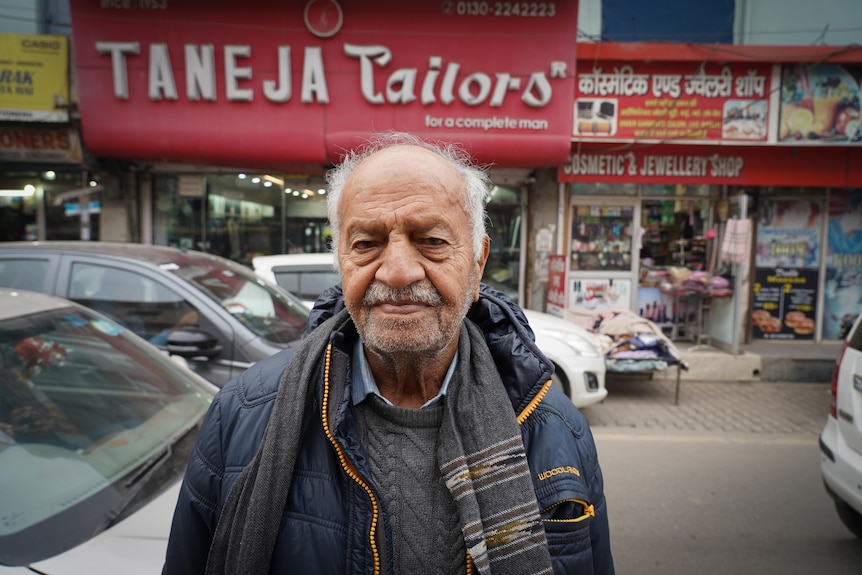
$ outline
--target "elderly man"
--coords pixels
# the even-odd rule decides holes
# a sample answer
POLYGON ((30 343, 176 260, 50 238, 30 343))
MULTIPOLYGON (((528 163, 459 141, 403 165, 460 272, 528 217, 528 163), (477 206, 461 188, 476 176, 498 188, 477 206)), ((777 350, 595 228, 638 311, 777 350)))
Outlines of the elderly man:
POLYGON ((484 225, 488 178, 458 147, 432 145, 406 134, 387 134, 354 152, 329 174, 328 212, 343 289, 330 289, 316 304, 307 336, 292 358, 286 352, 259 363, 220 391, 202 428, 177 504, 164 573, 454 574, 613 573, 603 482, 592 437, 585 419, 562 393, 551 386, 552 366, 536 347, 522 311, 509 299, 479 283, 490 248, 484 225))

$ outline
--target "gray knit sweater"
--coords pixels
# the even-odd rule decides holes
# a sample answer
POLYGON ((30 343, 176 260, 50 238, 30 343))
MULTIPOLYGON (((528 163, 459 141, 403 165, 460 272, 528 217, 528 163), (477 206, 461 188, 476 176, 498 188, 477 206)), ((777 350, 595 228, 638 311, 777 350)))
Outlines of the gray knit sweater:
POLYGON ((367 399, 355 407, 361 440, 367 453, 374 479, 379 487, 391 521, 391 534, 394 552, 393 561, 397 575, 414 575, 450 573, 463 573, 466 569, 466 549, 463 535, 460 530, 458 509, 451 494, 444 483, 437 455, 439 433, 444 407, 413 409, 391 406, 377 396, 369 395, 367 399))

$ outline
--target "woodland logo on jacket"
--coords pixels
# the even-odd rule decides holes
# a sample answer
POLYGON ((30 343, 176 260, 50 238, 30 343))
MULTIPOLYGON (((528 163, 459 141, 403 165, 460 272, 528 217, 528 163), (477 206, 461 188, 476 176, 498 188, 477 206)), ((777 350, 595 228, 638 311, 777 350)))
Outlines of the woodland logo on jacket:
POLYGON ((548 470, 547 470, 538 474, 538 478, 541 482, 545 480, 556 475, 565 474, 572 474, 580 477, 580 473, 577 468, 570 466, 562 466, 548 470))

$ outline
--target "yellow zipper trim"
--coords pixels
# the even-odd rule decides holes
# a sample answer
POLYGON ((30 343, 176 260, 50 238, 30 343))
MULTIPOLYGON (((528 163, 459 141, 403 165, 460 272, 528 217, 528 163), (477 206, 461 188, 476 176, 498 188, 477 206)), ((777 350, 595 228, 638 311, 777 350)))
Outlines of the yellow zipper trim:
POLYGON ((537 393, 517 418, 518 424, 523 424, 537 407, 549 390, 553 382, 550 378, 543 386, 541 390, 537 393))
POLYGON ((327 418, 327 410, 329 395, 329 382, 331 355, 332 345, 328 344, 326 354, 324 376, 324 388, 322 408, 322 419, 324 431, 326 436, 335 449, 342 467, 349 477, 362 487, 367 493, 372 504, 372 521, 369 536, 369 540, 373 556, 373 574, 377 575, 381 574, 381 564, 375 536, 379 513, 379 507, 372 490, 362 479, 347 459, 343 451, 332 435, 327 418))
POLYGON ((570 523, 568 522, 577 523, 591 517, 595 517, 595 513, 594 506, 583 500, 575 499, 565 499, 567 500, 562 500, 542 510, 542 514, 561 504, 568 502, 574 502, 580 504, 584 509, 584 515, 573 519, 545 519, 542 521, 551 522, 570 523))

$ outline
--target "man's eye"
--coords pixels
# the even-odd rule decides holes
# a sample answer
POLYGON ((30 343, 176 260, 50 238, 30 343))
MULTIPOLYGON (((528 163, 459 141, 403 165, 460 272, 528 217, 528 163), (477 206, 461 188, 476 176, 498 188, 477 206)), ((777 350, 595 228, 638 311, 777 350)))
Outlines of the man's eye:
POLYGON ((435 238, 431 237, 433 238, 425 238, 423 239, 423 243, 430 246, 441 246, 445 244, 444 240, 443 240, 439 238, 435 238))
POLYGON ((360 240, 362 241, 357 241, 353 243, 353 249, 358 250, 364 250, 372 248, 374 244, 372 241, 364 240, 360 240))

